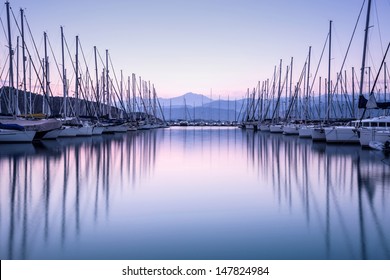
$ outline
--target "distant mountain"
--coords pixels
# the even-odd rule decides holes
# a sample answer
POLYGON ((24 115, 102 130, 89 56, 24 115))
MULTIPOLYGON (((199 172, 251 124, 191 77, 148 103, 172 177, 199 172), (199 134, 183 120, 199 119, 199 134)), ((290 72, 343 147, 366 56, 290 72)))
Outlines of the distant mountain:
POLYGON ((159 98, 159 101, 166 119, 169 120, 185 119, 189 120, 200 119, 212 121, 226 121, 224 120, 234 121, 242 117, 244 112, 243 105, 245 101, 243 99, 239 100, 224 100, 220 99, 216 100, 211 99, 203 95, 190 92, 180 96, 171 98, 159 98))
POLYGON ((185 105, 194 107, 195 106, 201 106, 208 103, 212 101, 211 99, 203 95, 195 93, 190 92, 183 95, 177 97, 169 98, 159 98, 160 104, 165 107, 170 106, 183 106, 185 105))

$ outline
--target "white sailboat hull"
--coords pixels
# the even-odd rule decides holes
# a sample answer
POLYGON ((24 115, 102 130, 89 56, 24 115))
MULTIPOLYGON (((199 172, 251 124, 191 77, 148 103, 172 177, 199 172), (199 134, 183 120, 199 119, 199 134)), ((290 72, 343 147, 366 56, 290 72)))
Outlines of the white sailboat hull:
MULTIPOLYGON (((148 123, 144 124, 140 124, 137 129, 140 130, 148 130, 153 128, 151 124, 147 124, 148 123)), ((180 126, 186 126, 189 124, 186 122, 182 122, 181 121, 180 126)))
POLYGON ((78 131, 78 127, 63 127, 65 128, 61 130, 61 132, 58 137, 73 137, 77 136, 78 131))
POLYGON ((246 129, 253 130, 257 130, 257 124, 255 123, 246 123, 245 126, 246 129))
POLYGON ((44 140, 56 139, 61 134, 62 130, 63 129, 55 129, 53 130, 52 130, 46 133, 42 138, 44 140))
POLYGON ((93 132, 93 127, 91 126, 81 126, 83 127, 79 127, 77 132, 77 136, 92 136, 93 132))
POLYGON ((312 140, 315 141, 326 141, 326 137, 324 128, 320 127, 315 127, 311 129, 312 134, 311 132, 312 140))
POLYGON ((259 127, 260 131, 269 132, 270 130, 270 129, 269 125, 265 124, 261 124, 259 127))
POLYGON ((283 134, 288 135, 299 135, 299 126, 297 125, 286 125, 284 126, 283 127, 283 134))
POLYGON ((127 132, 127 127, 124 125, 113 125, 104 127, 105 128, 103 132, 104 133, 122 133, 127 132))
POLYGON ((35 131, 22 131, 16 130, 0 129, 0 143, 15 143, 28 142, 32 142, 36 133, 35 131))
POLYGON ((324 128, 325 132, 326 142, 331 143, 359 143, 359 138, 357 133, 355 132, 356 128, 353 126, 336 126, 332 127, 328 127, 324 128))
POLYGON ((276 125, 271 125, 269 126, 271 134, 272 133, 283 133, 283 125, 278 124, 276 125))
POLYGON ((299 129, 299 137, 304 138, 311 138, 312 136, 312 131, 313 127, 311 126, 301 126, 299 129))
POLYGON ((390 128, 386 129, 379 129, 367 127, 363 127, 359 129, 360 135, 359 139, 360 141, 361 146, 367 147, 371 141, 375 141, 379 142, 384 143, 387 141, 390 141, 390 128))
POLYGON ((94 127, 93 128, 92 135, 101 135, 103 132, 105 128, 101 126, 96 126, 94 127))

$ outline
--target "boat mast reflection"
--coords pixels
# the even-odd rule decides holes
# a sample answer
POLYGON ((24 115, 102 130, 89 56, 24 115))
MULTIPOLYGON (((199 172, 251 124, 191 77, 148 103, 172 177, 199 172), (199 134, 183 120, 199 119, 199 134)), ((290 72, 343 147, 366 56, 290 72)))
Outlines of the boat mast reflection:
POLYGON ((148 131, 124 135, 113 135, 75 139, 62 139, 58 141, 43 142, 35 147, 39 152, 35 153, 18 153, 13 156, 8 154, 0 157, 1 178, 0 201, 0 258, 5 259, 27 259, 52 243, 58 238, 60 247, 64 250, 68 241, 80 238, 86 224, 97 223, 101 220, 109 217, 111 196, 117 196, 126 189, 134 189, 140 187, 145 175, 150 176, 153 172, 159 145, 164 138, 155 131, 148 131))
POLYGON ((307 227, 312 228, 319 227, 323 232, 324 240, 325 258, 334 258, 341 247, 345 247, 346 257, 351 259, 390 258, 390 252, 389 248, 390 240, 385 233, 390 230, 389 217, 390 211, 388 202, 390 198, 390 167, 380 158, 384 155, 368 150, 364 150, 357 146, 347 146, 329 145, 322 143, 313 143, 305 139, 274 134, 246 132, 248 165, 252 165, 257 171, 259 182, 267 182, 266 186, 270 186, 274 193, 276 201, 281 209, 286 207, 291 211, 297 211, 297 203, 301 205, 302 217, 305 217, 307 227), (355 219, 350 221, 350 213, 355 207, 356 211, 355 219), (341 238, 345 242, 340 245, 335 242, 341 238), (356 233, 360 233, 360 239, 356 238, 356 233), (345 201, 347 196, 351 201, 345 201))
MULTIPOLYGON (((193 195, 200 184, 204 183, 209 196, 214 195, 219 198, 231 191, 234 196, 238 194, 245 202, 248 194, 264 194, 264 197, 251 196, 250 215, 259 215, 252 209, 277 212, 274 217, 282 222, 291 223, 291 231, 302 235, 307 234, 309 240, 297 236, 301 251, 315 243, 315 258, 332 259, 340 258, 353 259, 390 259, 390 240, 386 233, 390 231, 390 171, 383 154, 362 149, 358 146, 337 146, 311 142, 311 140, 233 129, 197 128, 158 130, 76 139, 63 139, 26 146, 12 146, 13 154, 9 152, 0 154, 0 259, 73 258, 67 252, 77 252, 77 246, 88 238, 94 238, 97 233, 104 235, 106 225, 122 225, 122 218, 127 218, 127 212, 136 209, 136 213, 129 213, 132 219, 143 222, 144 215, 156 215, 144 202, 157 202, 161 198, 152 194, 178 195, 177 191, 186 195, 193 189, 193 195), (208 180, 213 180, 219 168, 226 163, 228 170, 235 172, 238 167, 231 164, 240 164, 238 176, 248 176, 245 182, 251 186, 235 185, 242 179, 235 177, 231 186, 225 178, 214 181, 209 185, 202 179, 188 189, 178 186, 165 186, 157 191, 148 188, 148 184, 176 173, 170 171, 168 175, 156 167, 173 162, 161 159, 168 156, 177 157, 191 166, 188 174, 199 172, 208 180), (164 173, 159 178, 156 173, 164 173)), ((213 200, 207 199, 209 211, 215 211, 222 207, 229 210, 229 204, 219 205, 213 200)), ((177 208, 180 212, 185 201, 167 209, 166 218, 177 208)), ((205 216, 200 215, 197 221, 199 225, 204 225, 205 216)), ((127 224, 127 231, 143 231, 127 224)), ((257 228, 253 225, 253 235, 257 237, 257 228)), ((119 235, 123 234, 121 229, 113 232, 119 235)), ((235 200, 226 196, 227 203, 235 200)), ((230 214, 222 217, 230 221, 230 214)), ((181 199, 172 198, 172 204, 181 199)), ((198 215, 196 206, 192 209, 198 215)))

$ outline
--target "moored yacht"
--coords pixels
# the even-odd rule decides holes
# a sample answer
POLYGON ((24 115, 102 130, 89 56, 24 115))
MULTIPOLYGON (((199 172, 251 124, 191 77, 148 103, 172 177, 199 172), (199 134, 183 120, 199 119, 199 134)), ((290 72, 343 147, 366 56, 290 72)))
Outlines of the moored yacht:
POLYGON ((324 128, 321 124, 320 126, 315 126, 311 128, 311 136, 313 141, 326 141, 325 129, 324 128))
POLYGON ((5 119, 1 119, 1 123, 5 124, 3 125, 12 124, 22 126, 25 131, 34 131, 34 140, 43 139, 46 134, 52 131, 60 128, 62 123, 59 121, 55 119, 30 119, 20 118, 12 119, 9 118, 5 119))
POLYGON ((312 130, 314 127, 314 125, 301 125, 299 128, 299 137, 304 138, 311 138, 312 136, 312 130))
POLYGON ((285 125, 281 124, 272 124, 268 127, 270 128, 270 132, 273 133, 283 133, 283 126, 285 125))
POLYGON ((258 126, 258 122, 256 121, 248 121, 244 123, 246 129, 253 130, 257 131, 258 126))
POLYGON ((299 131, 300 125, 298 124, 293 123, 289 123, 289 124, 283 126, 283 134, 286 135, 299 135, 299 131))
POLYGON ((359 125, 359 121, 353 121, 345 125, 325 127, 325 130, 326 142, 331 143, 359 143, 359 138, 357 132, 358 127, 359 125))
POLYGON ((262 123, 258 125, 259 130, 264 132, 268 132, 270 131, 270 127, 269 123, 262 123))
POLYGON ((365 147, 367 147, 371 141, 375 141, 383 143, 390 140, 390 116, 382 116, 380 117, 376 117, 362 120, 360 128, 358 130, 360 144, 365 147))
POLYGON ((101 135, 103 133, 104 129, 104 127, 97 124, 95 124, 95 126, 93 128, 92 135, 101 135))
POLYGON ((16 125, 6 125, 0 124, 0 143, 13 143, 28 142, 32 142, 34 137, 36 133, 35 131, 26 131, 22 126, 16 125))

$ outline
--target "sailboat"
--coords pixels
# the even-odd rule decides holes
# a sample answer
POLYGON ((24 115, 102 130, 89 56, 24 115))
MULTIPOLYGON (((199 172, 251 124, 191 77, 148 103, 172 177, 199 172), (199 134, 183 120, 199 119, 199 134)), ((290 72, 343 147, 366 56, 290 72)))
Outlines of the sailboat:
MULTIPOLYGON (((357 132, 360 125, 360 122, 357 120, 350 122, 346 125, 333 126, 325 128, 326 142, 331 143, 359 143, 359 136, 357 132)), ((360 91, 359 96, 363 97, 364 74, 367 46, 368 35, 370 19, 371 4, 371 0, 368 1, 365 28, 365 32, 363 48, 362 64, 361 68, 360 91)))
MULTIPOLYGON (((52 119, 27 119, 27 104, 25 99, 25 117, 20 117, 20 113, 18 101, 18 88, 14 88, 14 78, 13 59, 14 51, 12 48, 10 14, 10 5, 8 1, 4 4, 6 4, 7 17, 8 35, 9 65, 9 84, 8 89, 9 99, 12 104, 8 107, 12 108, 12 118, 2 118, 1 120, 3 127, 0 136, 0 142, 30 142, 35 138, 40 139, 48 132, 57 128, 61 127, 61 123, 59 121, 52 119)), ((25 48, 23 14, 23 10, 21 10, 21 16, 22 20, 21 25, 21 33, 22 37, 23 53, 25 48)), ((25 85, 25 63, 23 60, 24 76, 24 90, 26 90, 25 85)), ((18 78, 16 82, 18 83, 18 78)))
MULTIPOLYGON (((374 95, 374 88, 378 79, 380 73, 382 69, 385 62, 386 57, 390 47, 390 43, 389 43, 381 63, 380 68, 376 77, 374 84, 370 90, 368 100, 363 96, 362 91, 362 82, 361 84, 358 107, 364 109, 360 122, 361 125, 358 130, 360 144, 363 146, 369 146, 371 142, 379 142, 383 144, 390 141, 390 117, 389 115, 365 119, 363 117, 367 109, 390 109, 390 102, 377 102, 374 95)), ((367 41, 367 36, 369 24, 369 13, 371 4, 371 0, 368 3, 368 12, 367 17, 365 39, 364 44, 364 49, 366 51, 367 41)), ((365 60, 365 51, 364 51, 362 65, 363 65, 362 70, 361 78, 363 81, 363 72, 365 60)))
POLYGON ((313 141, 326 141, 325 126, 326 126, 325 122, 329 121, 330 104, 329 99, 331 92, 331 81, 330 77, 331 63, 331 49, 332 43, 331 45, 332 33, 332 21, 330 21, 329 24, 329 43, 328 41, 329 47, 329 55, 328 60, 329 58, 328 65, 328 76, 327 93, 328 97, 327 108, 327 112, 326 121, 322 123, 319 125, 314 126, 311 130, 312 134, 311 135, 313 141))
POLYGON ((274 108, 273 114, 272 117, 272 122, 269 127, 271 133, 283 133, 283 128, 284 124, 279 122, 280 100, 282 92, 281 82, 282 64, 282 60, 280 60, 279 72, 278 91, 278 95, 275 107, 274 108))
POLYGON ((26 131, 24 127, 16 124, 6 124, 0 123, 0 143, 13 143, 28 142, 32 142, 36 133, 37 132, 32 130, 30 131, 26 131))
MULTIPOLYGON (((390 115, 383 116, 365 119, 360 120, 361 127, 358 130, 360 144, 363 146, 369 146, 371 142, 379 142, 383 144, 390 141, 390 115)), ((390 102, 377 102, 373 93, 375 84, 376 84, 379 74, 384 64, 384 62, 390 47, 390 42, 388 45, 375 81, 370 93, 369 100, 365 99, 362 94, 359 98, 359 108, 364 108, 363 117, 366 109, 390 109, 390 102)))
POLYGON ((360 145, 365 147, 369 146, 372 141, 383 143, 390 141, 390 116, 381 116, 362 120, 360 128, 358 129, 360 145))

